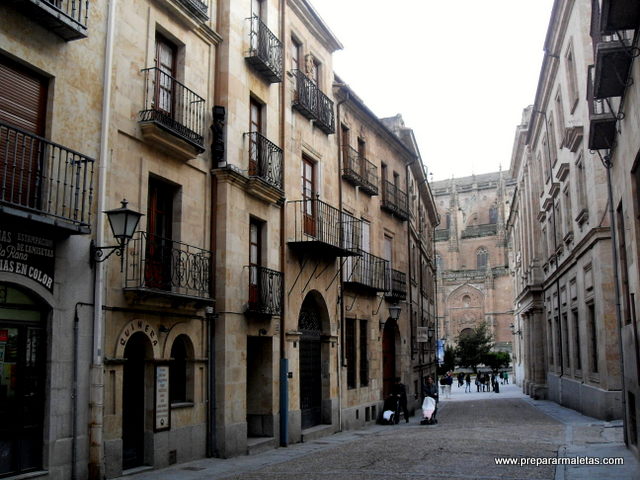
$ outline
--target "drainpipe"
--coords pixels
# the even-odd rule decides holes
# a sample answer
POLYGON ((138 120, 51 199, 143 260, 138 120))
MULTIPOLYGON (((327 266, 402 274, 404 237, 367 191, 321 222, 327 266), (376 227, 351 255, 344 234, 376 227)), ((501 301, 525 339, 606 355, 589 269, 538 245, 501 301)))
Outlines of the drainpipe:
MULTIPOLYGON (((339 297, 340 319, 340 342, 338 342, 338 366, 337 370, 338 392, 338 404, 339 426, 341 432, 343 428, 342 423, 342 380, 341 371, 344 359, 342 358, 344 341, 344 324, 345 320, 344 305, 343 262, 339 260, 339 297)), ((336 104, 336 115, 337 119, 336 124, 337 125, 336 132, 339 165, 338 172, 339 210, 341 217, 343 208, 343 194, 341 173, 344 161, 343 154, 343 150, 341 146, 342 139, 340 118, 341 105, 350 99, 350 94, 348 90, 345 90, 345 98, 336 104)), ((344 86, 341 83, 340 87, 344 86)))
MULTIPOLYGON (((281 304, 279 337, 280 343, 280 362, 279 369, 280 377, 279 381, 280 389, 279 396, 280 446, 288 447, 288 359, 286 355, 285 328, 286 310, 285 293, 286 247, 285 217, 286 205, 286 198, 280 208, 280 265, 282 276, 281 304)), ((285 129, 285 78, 279 85, 279 102, 280 111, 279 126, 280 142, 283 153, 281 170, 282 174, 282 188, 286 196, 285 180, 286 176, 285 161, 287 149, 285 144, 286 140, 285 129)), ((280 0, 279 4, 280 16, 280 33, 282 40, 282 58, 286 60, 286 47, 288 43, 285 39, 285 19, 286 9, 285 0, 280 0)))
MULTIPOLYGON (((93 357, 91 371, 90 402, 90 427, 89 474, 90 478, 101 479, 104 475, 103 424, 104 396, 103 347, 104 340, 103 321, 104 288, 105 284, 103 263, 95 263, 94 293, 93 344, 93 357)), ((113 61, 116 12, 117 1, 113 0, 109 2, 103 76, 103 95, 100 140, 100 162, 98 168, 98 190, 96 222, 96 245, 104 245, 104 231, 106 187, 106 177, 108 169, 109 155, 109 135, 113 61)))

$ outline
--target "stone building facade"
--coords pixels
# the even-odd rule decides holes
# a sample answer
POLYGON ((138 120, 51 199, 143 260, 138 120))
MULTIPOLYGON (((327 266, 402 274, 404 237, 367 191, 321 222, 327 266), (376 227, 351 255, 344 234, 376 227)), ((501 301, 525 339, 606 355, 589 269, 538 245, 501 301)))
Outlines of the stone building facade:
POLYGON ((438 217, 415 138, 400 116, 380 120, 332 70, 332 53, 343 47, 307 0, 134 0, 129 2, 65 1, 11 2, 1 7, 0 40, 0 272, 0 409, 16 421, 1 429, 0 476, 31 475, 44 478, 115 478, 139 469, 153 469, 208 456, 230 458, 376 422, 395 377, 403 379, 412 400, 425 374, 434 372, 435 306, 433 231, 438 217), (125 211, 143 214, 130 240, 120 250, 110 230, 110 215, 126 198, 125 211), (15 385, 40 403, 29 403, 29 421, 21 414, 15 385))
POLYGON ((544 48, 544 58, 534 104, 525 111, 516 135, 512 158, 511 173, 518 183, 508 227, 511 249, 511 267, 514 277, 516 320, 514 324, 517 363, 522 374, 518 379, 525 392, 535 397, 547 398, 598 418, 613 419, 622 417, 619 331, 615 308, 615 280, 612 255, 611 222, 608 210, 606 171, 596 151, 603 135, 602 112, 594 112, 593 107, 602 108, 606 102, 589 103, 583 99, 593 99, 592 65, 595 59, 591 38, 592 1, 559 1, 554 3, 544 48))
POLYGON ((431 184, 442 220, 436 232, 435 241, 438 278, 438 296, 439 337, 445 340, 445 345, 454 345, 459 335, 476 327, 482 322, 486 322, 493 336, 496 351, 511 351, 512 295, 512 284, 507 267, 508 261, 505 227, 505 220, 509 214, 514 183, 508 174, 502 171, 436 182, 431 184))

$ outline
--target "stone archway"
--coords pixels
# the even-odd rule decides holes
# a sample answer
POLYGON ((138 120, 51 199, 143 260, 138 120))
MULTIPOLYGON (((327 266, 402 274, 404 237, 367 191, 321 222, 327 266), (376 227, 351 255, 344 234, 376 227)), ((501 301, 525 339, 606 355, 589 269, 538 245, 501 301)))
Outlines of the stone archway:
POLYGON ((301 333, 299 356, 299 363, 301 426, 303 430, 322 423, 331 423, 330 418, 323 418, 323 402, 329 397, 328 373, 323 377, 323 364, 328 361, 328 352, 323 351, 322 336, 329 329, 328 318, 328 312, 325 301, 319 292, 313 290, 305 297, 300 310, 298 321, 298 329, 301 333))

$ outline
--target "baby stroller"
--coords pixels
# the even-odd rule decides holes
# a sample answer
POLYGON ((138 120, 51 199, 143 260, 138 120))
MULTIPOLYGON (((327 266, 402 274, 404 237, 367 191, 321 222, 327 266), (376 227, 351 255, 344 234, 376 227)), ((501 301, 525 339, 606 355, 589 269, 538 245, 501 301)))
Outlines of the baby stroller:
POLYGON ((422 425, 428 425, 437 424, 437 420, 436 420, 435 416, 437 408, 435 399, 431 397, 427 396, 424 400, 422 405, 423 419, 420 423, 422 425))
POLYGON ((391 395, 385 399, 383 407, 382 422, 384 424, 392 425, 396 423, 396 419, 399 412, 399 396, 391 395))

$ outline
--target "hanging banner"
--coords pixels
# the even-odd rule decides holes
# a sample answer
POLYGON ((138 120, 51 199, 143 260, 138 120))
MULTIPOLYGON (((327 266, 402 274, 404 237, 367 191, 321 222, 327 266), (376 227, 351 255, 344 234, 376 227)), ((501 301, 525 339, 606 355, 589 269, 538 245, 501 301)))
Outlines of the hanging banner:
POLYGON ((440 339, 442 340, 437 340, 437 348, 436 353, 438 365, 442 365, 444 362, 444 340, 440 339))
POLYGON ((8 272, 24 276, 38 283, 53 293, 55 264, 55 244, 53 239, 35 233, 30 229, 14 224, 3 223, 0 227, 0 272, 8 272))

